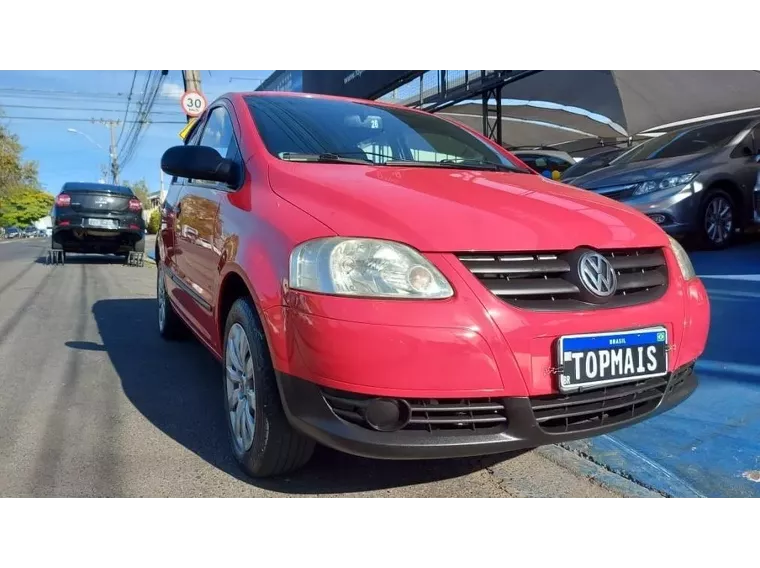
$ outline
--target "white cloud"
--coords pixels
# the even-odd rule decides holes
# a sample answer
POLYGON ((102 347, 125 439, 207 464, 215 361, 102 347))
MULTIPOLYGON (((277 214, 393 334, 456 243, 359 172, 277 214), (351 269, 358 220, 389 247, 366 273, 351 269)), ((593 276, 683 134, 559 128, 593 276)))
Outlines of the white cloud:
POLYGON ((184 88, 177 84, 168 82, 164 82, 161 88, 161 95, 170 98, 177 100, 180 100, 184 92, 184 88))

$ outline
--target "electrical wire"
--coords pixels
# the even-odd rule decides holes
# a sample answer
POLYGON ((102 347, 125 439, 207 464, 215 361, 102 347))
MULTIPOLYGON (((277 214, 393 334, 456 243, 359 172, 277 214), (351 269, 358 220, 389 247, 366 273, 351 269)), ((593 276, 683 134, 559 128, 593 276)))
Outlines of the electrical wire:
MULTIPOLYGON (((73 112, 115 112, 119 109, 100 108, 80 107, 51 106, 39 105, 27 105, 5 104, 1 104, 2 108, 13 108, 39 110, 61 110, 73 112)), ((176 112, 161 110, 157 111, 153 109, 152 114, 171 115, 180 115, 182 112, 179 107, 176 112)), ((124 120, 126 120, 126 112, 125 116, 124 120)))
POLYGON ((123 136, 129 111, 130 104, 132 96, 137 75, 137 69, 133 73, 129 94, 127 98, 127 102, 124 117, 122 121, 122 125, 116 144, 117 148, 123 136))
MULTIPOLYGON (((38 120, 64 122, 89 122, 108 121, 105 119, 78 118, 56 117, 47 117, 13 116, 3 115, 0 119, 19 120, 38 120)), ((186 125, 186 121, 148 121, 144 120, 128 120, 127 123, 152 124, 181 124, 186 125)))

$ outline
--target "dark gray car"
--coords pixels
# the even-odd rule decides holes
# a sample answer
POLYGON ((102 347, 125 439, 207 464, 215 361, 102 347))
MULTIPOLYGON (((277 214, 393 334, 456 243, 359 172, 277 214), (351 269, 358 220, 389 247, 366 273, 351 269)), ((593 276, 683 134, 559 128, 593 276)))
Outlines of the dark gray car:
POLYGON ((744 117, 703 123, 669 132, 641 144, 618 157, 608 166, 571 180, 570 185, 588 189, 636 208, 647 215, 673 236, 697 236, 709 248, 723 248, 730 244, 736 233, 756 221, 756 187, 760 170, 760 117, 744 117))

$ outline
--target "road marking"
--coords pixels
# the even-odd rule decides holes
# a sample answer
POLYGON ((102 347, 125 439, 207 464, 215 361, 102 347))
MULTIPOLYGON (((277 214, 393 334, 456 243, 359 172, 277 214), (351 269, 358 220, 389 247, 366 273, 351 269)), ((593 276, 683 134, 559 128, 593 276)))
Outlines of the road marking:
POLYGON ((760 282, 760 274, 735 274, 733 275, 699 275, 699 278, 705 279, 706 278, 713 279, 728 280, 751 281, 756 282, 760 282))

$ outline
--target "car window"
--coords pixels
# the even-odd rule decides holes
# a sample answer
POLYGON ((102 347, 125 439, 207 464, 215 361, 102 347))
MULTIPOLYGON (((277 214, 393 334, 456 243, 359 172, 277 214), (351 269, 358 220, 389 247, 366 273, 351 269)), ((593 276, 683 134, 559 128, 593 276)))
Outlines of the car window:
POLYGON ((368 102, 291 96, 251 96, 246 99, 258 131, 268 151, 279 159, 287 159, 287 154, 318 154, 331 153, 346 157, 368 158, 377 163, 386 163, 390 158, 429 164, 446 160, 459 159, 490 162, 520 168, 490 144, 483 141, 461 127, 436 116, 400 108, 377 106, 368 102))
POLYGON ((569 168, 571 164, 565 160, 552 156, 537 154, 518 154, 519 158, 533 169, 546 177, 555 177, 569 168))
POLYGON ((236 144, 233 126, 228 111, 223 107, 218 107, 212 110, 204 127, 200 140, 199 145, 212 147, 218 151, 222 157, 228 158, 236 152, 236 144))
POLYGON ((616 165, 648 160, 669 158, 709 151, 725 146, 744 129, 748 126, 749 121, 747 119, 722 122, 669 132, 643 143, 631 151, 624 154, 612 163, 616 165))
POLYGON ((607 166, 614 158, 622 153, 622 150, 614 150, 589 157, 571 166, 564 171, 564 176, 573 176, 577 177, 584 174, 607 166))
MULTIPOLYGON (((210 113, 206 122, 201 129, 198 130, 198 145, 207 146, 216 149, 222 157, 240 162, 240 154, 231 119, 229 113, 225 107, 220 106, 213 109, 210 113)), ((217 182, 208 182, 204 181, 203 184, 217 185, 217 182)), ((197 135, 194 131, 193 136, 197 135)))

